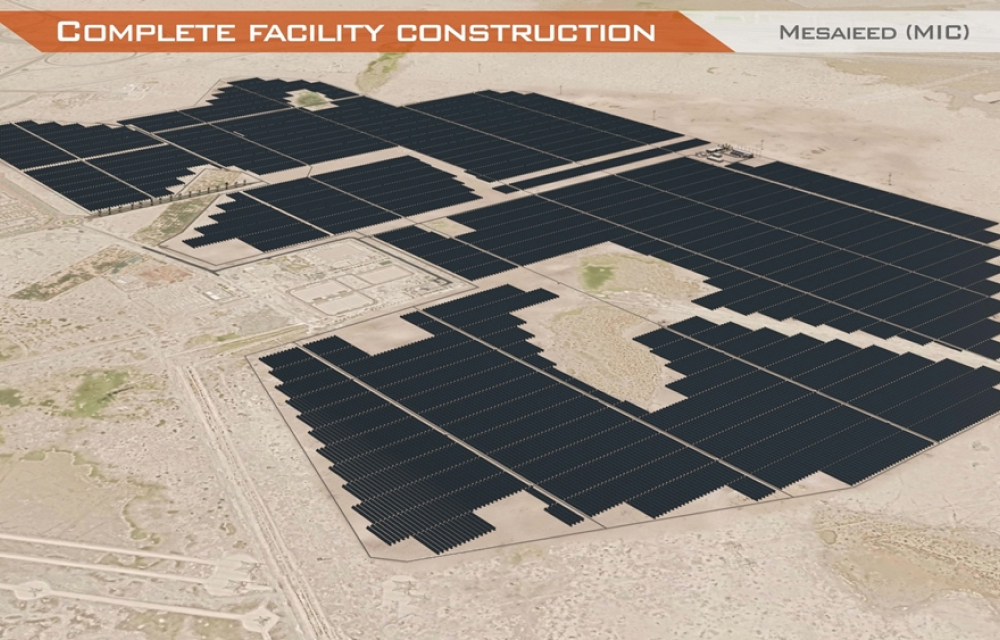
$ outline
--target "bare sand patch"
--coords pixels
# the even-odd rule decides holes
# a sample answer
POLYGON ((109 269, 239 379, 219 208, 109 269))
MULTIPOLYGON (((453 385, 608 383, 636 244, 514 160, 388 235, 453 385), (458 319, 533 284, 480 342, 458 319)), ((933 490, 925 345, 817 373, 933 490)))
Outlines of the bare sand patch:
POLYGON ((516 315, 528 321, 524 328, 536 336, 530 341, 545 349, 543 356, 557 363, 559 369, 604 392, 650 410, 656 410, 680 400, 684 397, 666 388, 665 384, 681 376, 663 366, 665 362, 633 339, 637 335, 652 330, 656 327, 628 312, 593 301, 560 299, 520 311, 516 315))
POLYGON ((445 217, 436 219, 425 223, 424 226, 451 237, 459 236, 466 233, 475 232, 472 228, 457 222, 449 218, 445 217))
POLYGON ((412 275, 409 271, 397 265, 391 265, 386 267, 366 272, 358 276, 363 280, 371 284, 382 284, 412 275))
POLYGON ((365 307, 370 305, 374 302, 371 298, 356 292, 325 300, 313 305, 318 309, 329 315, 338 315, 345 312, 365 307))
POLYGON ((818 512, 816 519, 817 533, 827 548, 827 561, 832 569, 869 601, 886 608, 897 608, 914 606, 949 593, 971 593, 993 600, 1000 599, 1000 544, 993 535, 960 527, 929 527, 879 514, 838 509, 825 509, 818 512))
POLYGON ((143 256, 120 246, 114 245, 104 249, 65 269, 55 272, 48 277, 25 287, 12 294, 13 299, 47 301, 80 285, 98 276, 117 272, 136 262, 143 260, 143 256))
POLYGON ((430 333, 396 315, 390 315, 345 328, 337 333, 339 337, 369 354, 373 355, 431 337, 430 333))

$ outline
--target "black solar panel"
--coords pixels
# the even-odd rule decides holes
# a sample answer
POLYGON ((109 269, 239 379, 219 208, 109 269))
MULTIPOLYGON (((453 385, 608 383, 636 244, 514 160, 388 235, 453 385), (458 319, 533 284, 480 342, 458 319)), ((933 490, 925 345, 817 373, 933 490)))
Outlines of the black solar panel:
MULTIPOLYGON (((755 501, 821 471, 848 484, 855 484, 1000 411, 1000 373, 947 360, 935 362, 912 354, 901 355, 876 347, 860 348, 838 340, 831 342, 691 318, 635 338, 685 377, 669 385, 686 398, 655 412, 617 410, 616 399, 554 368, 528 341, 533 337, 514 312, 557 298, 551 292, 503 285, 401 316, 433 336, 373 356, 334 336, 263 358, 282 383, 279 387, 325 447, 320 450, 345 482, 343 487, 362 501, 354 508, 372 523, 368 528, 389 545, 411 536, 438 554, 493 531, 493 525, 470 515, 476 508, 526 489, 549 514, 569 527, 624 503, 651 517, 659 517, 725 486, 755 501), (469 446, 459 448, 439 430, 469 446), (534 486, 514 480, 511 470, 534 486)), ((412 251, 437 245, 438 240, 412 227, 384 234, 412 251)))
POLYGON ((206 122, 215 122, 221 120, 282 109, 288 109, 292 106, 237 86, 223 86, 215 91, 208 101, 209 105, 123 120, 122 124, 129 124, 144 130, 155 133, 206 122))
MULTIPOLYGON (((331 469, 345 481, 344 488, 361 500, 353 508, 370 521, 369 530, 389 545, 413 537, 437 554, 493 531, 495 527, 474 514, 475 510, 526 488, 522 482, 371 392, 317 360, 308 352, 296 349, 265 358, 275 376, 288 381, 291 368, 304 365, 319 366, 340 390, 339 396, 351 400, 339 402, 335 412, 313 412, 302 417, 313 427, 312 435, 325 446, 319 452, 333 462, 331 469)), ((290 403, 302 395, 287 391, 290 403)))
MULTIPOLYGON (((933 362, 912 354, 897 355, 877 347, 860 349, 839 341, 823 343, 797 336, 771 340, 769 345, 740 355, 748 339, 757 332, 734 339, 717 341, 711 346, 719 353, 745 358, 750 363, 796 385, 772 386, 770 393, 793 403, 785 406, 790 410, 803 403, 815 403, 814 412, 824 413, 840 403, 878 417, 895 427, 917 431, 934 440, 949 436, 1000 410, 1000 393, 992 387, 1000 378, 1000 374, 988 369, 974 369, 949 361, 933 362), (950 416, 949 428, 938 432, 929 428, 921 432, 915 425, 932 423, 925 410, 929 397, 947 397, 950 404, 962 403, 966 397, 980 398, 966 421, 950 416), (808 390, 822 392, 823 397, 803 395, 808 390), (992 413, 980 414, 989 407, 993 407, 992 413)), ((668 366, 675 367, 673 358, 700 347, 695 343, 675 337, 690 332, 682 323, 640 337, 637 341, 653 347, 652 351, 671 362, 668 366), (680 350, 686 344, 690 344, 692 349, 680 350)), ((718 384, 711 377, 694 375, 679 381, 675 386, 685 386, 688 397, 698 396, 707 384, 718 384)), ((683 420, 673 422, 668 416, 683 411, 684 401, 649 418, 690 430, 683 420)), ((702 328, 690 334, 698 342, 710 341, 714 330, 702 328)), ((751 401, 759 403, 765 394, 755 391, 751 401)), ((773 423, 780 426, 791 424, 785 416, 773 423)), ((727 404, 725 411, 738 411, 738 404, 727 404)), ((713 414, 709 413, 697 418, 703 422, 713 414)), ((728 392, 732 388, 715 386, 708 390, 724 389, 728 392)), ((721 366, 709 371, 722 371, 721 366)))
POLYGON ((38 137, 13 124, 2 124, 0 128, 0 158, 15 167, 22 170, 73 160, 74 156, 59 149, 38 137))
POLYGON ((122 124, 131 125, 140 129, 153 133, 188 126, 202 124, 202 121, 194 117, 178 111, 172 111, 153 115, 145 116, 122 120, 122 124))
MULTIPOLYGON (((1000 334, 1000 324, 990 318, 1000 310, 1000 302, 969 286, 987 281, 997 270, 984 262, 1000 255, 994 248, 938 234, 937 243, 948 245, 936 255, 929 249, 889 255, 874 245, 871 255, 862 254, 852 228, 876 226, 890 236, 903 231, 895 223, 872 213, 787 191, 798 209, 779 206, 750 209, 747 190, 781 194, 783 189, 691 160, 680 159, 636 170, 482 208, 454 216, 454 220, 475 230, 461 236, 461 241, 522 266, 605 242, 614 242, 709 276, 708 283, 722 290, 696 301, 707 308, 727 307, 745 314, 759 312, 780 320, 792 317, 816 325, 825 324, 848 332, 863 330, 884 338, 898 335, 921 344, 933 340, 960 348, 993 353, 993 337, 1000 334), (715 182, 724 190, 732 176, 749 184, 740 184, 740 199, 724 209, 697 202, 694 197, 710 200, 715 182), (833 233, 827 229, 842 226, 844 231, 833 233)), ((434 262, 433 252, 426 246, 423 256, 434 262)), ((923 230, 919 238, 936 232, 923 230)), ((452 256, 441 252, 437 260, 452 256)))
MULTIPOLYGON (((387 238, 419 247, 419 255, 472 279, 611 241, 702 274, 721 291, 698 300, 700 305, 869 333, 880 338, 900 337, 921 344, 933 341, 993 358, 1000 357, 997 293, 1000 251, 985 244, 998 238, 989 221, 780 163, 725 168, 683 158, 543 193, 544 197, 516 199, 454 217, 474 230, 454 240, 419 231, 387 238)), ((482 92, 397 108, 323 83, 250 78, 215 89, 207 106, 127 120, 137 127, 158 133, 182 150, 164 146, 146 134, 123 127, 26 123, 0 126, 0 156, 23 170, 72 161, 73 154, 104 157, 92 163, 31 173, 87 208, 96 209, 168 194, 199 160, 264 174, 401 145, 445 161, 490 181, 561 167, 566 169, 497 189, 505 193, 614 167, 704 143, 700 139, 671 143, 675 133, 537 94, 482 92), (292 107, 288 99, 295 91, 317 91, 335 103, 312 112, 292 107), (583 166, 568 166, 568 161, 635 149, 652 142, 663 146, 583 166)), ((316 237, 319 228, 337 234, 389 220, 380 209, 404 216, 474 200, 472 192, 450 177, 410 158, 318 176, 368 205, 314 190, 301 181, 302 193, 282 200, 315 226, 298 227, 291 240, 316 237)), ((234 227, 222 235, 236 237, 234 227)))
POLYGON ((227 132, 210 125, 203 125, 192 127, 163 132, 158 135, 177 145, 224 167, 236 167, 259 174, 266 174, 282 170, 304 166, 300 162, 252 142, 242 137, 227 132))
POLYGON ((514 265, 484 253, 459 241, 413 227, 378 234, 377 238, 470 280, 475 280, 513 269, 514 265))
MULTIPOLYGON (((433 337, 372 356, 335 337, 309 343, 304 349, 338 368, 332 378, 318 372, 296 352, 281 352, 265 361, 284 382, 280 387, 295 407, 314 406, 300 417, 313 427, 313 434, 327 444, 334 472, 372 446, 379 451, 408 452, 415 460, 395 462, 392 468, 360 478, 352 465, 345 488, 365 501, 359 511, 373 522, 372 530, 395 540, 379 522, 399 522, 405 533, 408 520, 397 514, 399 509, 409 510, 418 495, 434 504, 444 500, 443 492, 415 479, 417 474, 434 470, 435 477, 491 482, 492 472, 479 476, 471 473, 476 467, 442 445, 430 446, 417 425, 396 408, 382 406, 385 401, 341 380, 342 374, 350 375, 472 447, 480 455, 544 488, 547 493, 530 490, 545 506, 546 511, 569 526, 583 520, 566 505, 592 516, 627 501, 650 512, 670 510, 730 483, 743 494, 760 500, 773 490, 681 444, 651 426, 640 424, 630 414, 610 409, 593 388, 569 377, 544 376, 529 365, 531 356, 517 356, 518 347, 533 336, 516 328, 522 321, 508 314, 556 298, 545 290, 524 291, 508 285, 477 293, 403 316, 408 321, 431 330, 433 337), (351 416, 366 417, 355 436, 351 416), (319 397, 319 389, 324 388, 322 405, 301 399, 319 397), (521 334, 515 339, 501 338, 515 328, 521 334), (393 506, 375 495, 393 496, 393 506), (655 491, 656 499, 641 497, 655 491)), ((469 494, 491 499, 498 493, 486 486, 469 494)))
POLYGON ((205 160, 170 145, 161 146, 123 153, 91 160, 91 164, 144 192, 154 196, 163 196, 172 193, 171 188, 183 183, 181 179, 192 174, 191 168, 210 164, 205 160))
POLYGON ((386 142, 298 110, 285 110, 239 118, 217 123, 218 127, 306 164, 313 164, 388 148, 393 145, 386 142))
POLYGON ((451 175, 428 165, 413 157, 406 156, 372 163, 353 168, 314 175, 313 179, 355 196, 361 199, 404 217, 479 199, 478 195, 451 175))
POLYGON ((424 114, 408 108, 395 107, 364 97, 341 101, 334 107, 317 110, 314 114, 360 131, 397 145, 406 147, 460 167, 470 173, 490 181, 503 179, 566 164, 564 159, 424 114))
POLYGON ((276 208, 333 234, 343 233, 398 219, 393 213, 370 204, 311 179, 306 178, 253 189, 245 192, 254 198, 270 204, 276 208))
MULTIPOLYGON (((167 195, 197 166, 209 163, 264 174, 401 146, 495 182, 547 170, 549 174, 496 187, 504 194, 586 175, 584 182, 534 195, 521 194, 450 217, 472 230, 455 238, 412 226, 377 235, 378 239, 472 281, 609 241, 700 274, 715 291, 696 300, 699 305, 924 344, 934 342, 1000 360, 1000 285, 994 222, 781 163, 725 167, 681 157, 622 172, 623 166, 708 144, 701 139, 673 142, 675 133, 537 94, 482 92, 397 108, 323 83, 251 78, 215 90, 209 105, 125 121, 157 137, 124 127, 24 123, 0 125, 0 158, 88 209, 102 209, 167 195), (297 90, 321 93, 334 104, 311 111, 290 104, 297 90)), ((265 357, 283 395, 308 427, 374 535, 389 545, 410 538, 440 554, 495 530, 478 510, 523 490, 534 496, 554 526, 570 527, 622 504, 657 518, 725 486, 756 501, 818 472, 853 485, 1000 412, 1000 372, 886 349, 691 318, 636 338, 678 375, 668 386, 684 399, 655 411, 624 401, 556 368, 516 312, 555 299, 550 291, 501 286, 404 314, 403 318, 432 336, 373 356, 335 336, 265 357)), ((268 252, 475 200, 478 195, 452 174, 407 155, 234 193, 187 244, 193 248, 234 239, 268 252)))
POLYGON ((693 148, 708 144, 710 142, 696 138, 683 141, 664 145, 662 144, 660 148, 677 153, 693 148))
POLYGON ((583 125, 647 144, 654 143, 679 137, 677 133, 596 110, 535 93, 524 94, 513 92, 505 92, 483 91, 480 95, 583 125))
POLYGON ((91 211, 149 200, 149 196, 97 169, 81 161, 29 171, 28 175, 81 206, 91 211))
POLYGON ((566 119, 553 117, 538 111, 527 109, 483 95, 467 94, 459 96, 410 105, 409 108, 425 113, 537 149, 556 156, 576 161, 617 152, 636 147, 639 143, 633 139, 616 135, 566 119))
POLYGON ((229 195, 233 201, 220 205, 222 212, 209 216, 216 222, 195 228, 202 236, 183 240, 187 245, 196 248, 228 240, 238 239, 262 251, 271 251, 326 237, 326 233, 291 217, 266 204, 239 193, 229 195))
POLYGON ((1000 238, 996 233, 983 231, 988 228, 995 226, 995 222, 922 202, 909 198, 779 162, 774 162, 758 167, 735 166, 739 170, 787 185, 840 200, 889 215, 959 235, 975 239, 980 242, 991 242, 1000 238))
POLYGON ((213 122, 258 113, 290 108, 290 105, 271 99, 236 86, 224 86, 216 91, 208 101, 210 105, 181 110, 182 113, 203 122, 213 122))
POLYGON ((25 121, 16 124, 21 128, 80 158, 86 158, 140 148, 158 144, 160 142, 144 134, 125 127, 112 127, 105 125, 84 126, 77 124, 62 125, 54 122, 40 123, 25 121))

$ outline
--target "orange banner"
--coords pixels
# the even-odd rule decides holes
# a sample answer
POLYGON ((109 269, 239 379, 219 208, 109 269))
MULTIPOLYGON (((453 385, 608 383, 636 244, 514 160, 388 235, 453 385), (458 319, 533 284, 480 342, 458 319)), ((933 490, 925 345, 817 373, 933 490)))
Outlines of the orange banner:
POLYGON ((41 52, 259 52, 263 53, 382 52, 582 52, 599 53, 624 52, 729 52, 727 47, 677 11, 619 11, 413 11, 409 12, 269 11, 197 12, 183 11, 66 11, 0 11, 0 22, 41 52))

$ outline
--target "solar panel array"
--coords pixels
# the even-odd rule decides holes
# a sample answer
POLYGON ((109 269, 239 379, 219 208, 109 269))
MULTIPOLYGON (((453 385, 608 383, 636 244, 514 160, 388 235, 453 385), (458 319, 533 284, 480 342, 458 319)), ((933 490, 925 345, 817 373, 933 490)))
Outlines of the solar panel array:
POLYGON ((50 188, 83 207, 92 210, 144 201, 149 199, 148 195, 120 181, 106 173, 83 161, 77 161, 28 171, 28 175, 50 188))
POLYGON ((158 135, 173 144, 208 159, 217 165, 225 167, 235 167, 253 172, 261 175, 289 169, 304 167, 303 163, 239 136, 235 135, 209 124, 201 125, 161 132, 158 135))
POLYGON ((819 470, 852 485, 1000 411, 1000 372, 986 368, 972 368, 949 360, 933 361, 911 354, 899 354, 877 347, 860 348, 838 340, 825 342, 800 334, 789 337, 768 329, 754 331, 732 323, 720 325, 695 317, 636 338, 686 377, 668 386, 688 399, 647 415, 646 420, 681 439, 781 489, 819 470))
MULTIPOLYGON (((94 210, 167 196, 196 165, 229 166, 263 175, 401 146, 459 168, 513 197, 449 217, 473 230, 453 238, 411 225, 376 237, 471 281, 609 241, 695 272, 718 290, 695 301, 699 305, 924 344, 935 343, 1000 360, 1000 305, 995 222, 781 163, 719 166, 675 154, 708 143, 699 139, 676 141, 680 134, 537 94, 487 91, 398 107, 322 83, 249 78, 214 90, 208 105, 126 120, 127 127, 25 122, 0 125, 0 158, 87 209, 94 210), (313 110, 296 108, 290 98, 297 91, 318 91, 333 103, 313 110), (519 191, 582 176, 586 181, 529 195, 519 191), (639 169, 621 169, 638 160, 655 162, 639 169)), ((857 483, 1000 411, 997 371, 870 347, 690 318, 635 338, 683 378, 668 385, 685 399, 655 412, 611 396, 557 369, 530 340, 515 312, 555 298, 550 292, 501 286, 403 316, 433 337, 372 356, 334 336, 264 358, 290 405, 300 413, 375 536, 389 544, 412 538, 438 554, 490 533, 495 527, 475 512, 518 491, 530 494, 553 519, 570 527, 622 504, 655 518, 725 486, 757 501, 820 470, 848 484, 857 483)), ((269 252, 476 200, 476 192, 450 174, 409 155, 233 193, 186 244, 195 248, 235 238, 269 252)))
POLYGON ((195 248, 233 239, 238 239, 261 251, 269 251, 320 239, 327 235, 322 231, 282 213, 273 207, 240 193, 231 194, 232 201, 219 205, 223 212, 209 215, 216 223, 195 228, 202 236, 185 239, 185 243, 195 248))
POLYGON ((517 327, 524 323, 509 313, 556 297, 544 290, 526 292, 506 285, 403 317, 431 333, 433 337, 372 356, 335 336, 306 344, 302 350, 318 360, 306 360, 293 350, 263 359, 282 383, 278 388, 324 446, 319 452, 333 462, 331 469, 347 482, 343 487, 363 501, 353 508, 372 523, 368 529, 389 545, 412 536, 437 553, 447 549, 420 539, 425 527, 458 545, 485 531, 467 525, 474 510, 528 487, 521 477, 543 490, 545 512, 569 526, 583 520, 577 511, 593 516, 627 500, 653 518, 727 484, 763 497, 773 491, 542 371, 554 365, 537 355, 540 349, 525 341, 533 336, 517 327), (357 381, 378 390, 373 394, 357 381), (358 472, 369 474, 360 482, 358 472))
MULTIPOLYGON (((988 261, 1000 256, 999 249, 858 207, 851 206, 687 158, 682 158, 454 215, 452 219, 475 230, 460 237, 461 243, 523 266, 608 241, 700 273, 722 291, 695 301, 706 308, 725 307, 744 314, 761 313, 777 320, 792 318, 817 326, 826 325, 848 332, 861 330, 881 338, 897 336, 922 345, 932 341, 994 358, 1000 357, 1000 324, 991 317, 1000 312, 999 284, 990 278, 1000 273, 1000 267, 988 261)), ((436 261, 411 240, 418 255, 436 261)), ((383 238, 395 244, 393 235, 383 238)))
MULTIPOLYGON (((638 146, 635 140, 566 119, 557 117, 477 94, 457 96, 410 105, 412 109, 450 121, 563 158, 577 161, 623 151, 638 146)), ((667 132, 662 132, 662 140, 670 136, 667 132)))
POLYGON ((476 200, 480 197, 451 175, 412 157, 404 157, 363 165, 358 167, 314 175, 313 179, 402 216, 409 216, 476 200))
POLYGON ((484 91, 475 95, 505 102, 519 107, 576 123, 588 127, 646 144, 651 144, 679 137, 681 134, 578 105, 535 93, 528 93, 484 91))
POLYGON ((306 164, 314 164, 383 149, 390 148, 391 144, 316 117, 307 112, 298 110, 285 110, 224 121, 216 126, 243 138, 306 164))
POLYGON ((257 78, 251 78, 232 82, 231 84, 247 91, 278 101, 286 101, 290 93, 301 91, 309 91, 321 94, 332 101, 353 97, 358 94, 321 82, 313 82, 302 80, 288 81, 276 79, 268 80, 257 78))
POLYGON ((123 120, 122 123, 134 126, 147 131, 156 133, 179 127, 208 122, 214 122, 247 115, 291 108, 289 104, 258 94, 230 84, 216 90, 208 100, 208 105, 171 112, 123 120))
POLYGON ((74 160, 74 156, 52 145, 14 124, 0 124, 0 158, 15 167, 22 170, 41 167, 57 163, 74 160))
MULTIPOLYGON (((262 175, 400 146, 449 162, 480 178, 492 181, 569 164, 570 160, 580 160, 641 146, 646 141, 669 139, 677 134, 604 114, 581 126, 560 115, 545 114, 544 109, 560 113, 570 108, 555 100, 528 108, 501 100, 474 95, 465 97, 506 116, 506 125, 492 118, 465 126, 471 114, 460 110, 454 116, 463 123, 443 119, 406 107, 395 107, 319 82, 250 79, 235 81, 214 91, 207 105, 124 120, 121 127, 21 123, 0 126, 0 158, 23 170, 40 168, 60 162, 160 145, 164 142, 212 164, 253 172, 262 175), (331 99, 331 106, 310 110, 293 107, 289 97, 295 91, 315 91, 331 99), (546 139, 530 140, 542 131, 546 139)), ((131 172, 111 161, 112 173, 148 196, 166 195, 166 189, 185 175, 187 165, 174 169, 181 155, 167 157, 155 176, 141 176, 145 159, 168 153, 160 151, 134 158, 140 162, 131 172), (179 172, 168 176, 167 167, 179 172)), ((112 207, 123 202, 118 186, 80 198, 67 197, 92 210, 112 207)), ((58 191, 65 182, 57 180, 46 183, 58 191)))
POLYGON ((1000 234, 984 230, 994 226, 994 222, 856 183, 779 162, 775 162, 763 166, 753 167, 736 165, 736 169, 783 184, 907 220, 985 243, 1000 240, 1000 234))
POLYGON ((411 226, 396 230, 379 234, 377 238, 428 261, 440 267, 467 279, 474 280, 498 274, 516 267, 510 263, 485 253, 456 239, 446 237, 436 233, 411 226))
MULTIPOLYGON (((323 83, 252 78, 233 82, 214 91, 208 105, 125 120, 133 128, 26 123, 0 126, 0 157, 84 207, 93 211, 167 195, 197 162, 267 174, 400 145, 444 161, 490 182, 560 167, 566 170, 496 188, 501 194, 620 166, 620 162, 688 149, 705 143, 699 139, 668 143, 680 134, 537 94, 486 91, 399 108, 323 83), (333 101, 331 106, 314 110, 296 109, 289 100, 295 91, 317 91, 333 101), (650 145, 661 147, 574 168, 570 163, 650 145), (50 165, 123 152, 131 155, 61 168, 50 165)), ((619 237, 700 266, 694 270, 714 278, 738 270, 726 282, 733 290, 703 303, 746 307, 776 318, 782 315, 846 330, 863 329, 881 337, 898 334, 918 342, 931 340, 1000 358, 993 304, 988 298, 998 291, 991 247, 982 246, 1000 237, 986 230, 993 222, 778 163, 755 168, 735 166, 750 182, 741 182, 731 168, 686 166, 680 161, 623 177, 695 205, 702 205, 746 219, 750 218, 775 227, 758 240, 779 240, 779 248, 809 259, 811 269, 839 261, 833 275, 846 277, 822 291, 806 290, 784 277, 802 265, 791 265, 778 277, 720 260, 681 242, 613 221, 614 230, 579 222, 579 237, 562 239, 548 248, 521 243, 499 255, 520 264, 619 237), (912 268, 887 254, 917 251, 925 259, 950 240, 923 233, 933 228, 978 244, 950 243, 949 259, 912 268), (831 246, 887 264, 860 272, 874 263, 839 254, 822 257, 793 243, 816 239, 824 251, 831 246), (870 233, 879 245, 840 247, 829 235, 842 229, 858 232, 837 242, 870 233), (904 289, 880 308, 873 308, 870 301, 900 284, 904 289), (867 217, 857 209, 874 209, 895 221, 867 217), (840 226, 809 227, 840 215, 840 226), (860 302, 845 301, 841 291, 866 298, 860 302), (810 219, 793 228, 792 217, 809 214, 810 219), (646 241, 669 241, 672 251, 646 241), (922 306, 907 317, 904 306, 922 306), (880 285, 875 280, 889 276, 893 282, 880 285), (919 223, 917 227, 898 226, 903 221, 919 223), (913 271, 933 280, 911 278, 913 271), (939 311, 956 306, 950 315, 939 311), (796 240, 778 235, 788 231, 796 240)), ((458 242, 425 235, 434 242, 422 249, 439 257, 441 266, 456 264, 469 278, 497 272, 498 263, 467 247, 468 237, 458 242)), ((323 215, 311 210, 304 217, 335 233, 353 226, 350 215, 323 215)), ((379 205, 406 216, 419 207, 420 197, 409 196, 412 206, 395 202, 379 205)), ((571 207, 593 217, 603 216, 592 203, 575 203, 571 207)), ((363 207, 358 214, 358 225, 384 217, 363 207)), ((741 233, 731 222, 719 222, 716 228, 741 233)), ((587 199, 614 197, 614 187, 587 199)), ((315 234, 302 230, 288 241, 315 234)), ((234 227, 218 237, 241 235, 234 227)), ((255 226, 244 235, 261 233, 255 226)))
POLYGON ((169 111, 163 113, 122 120, 122 124, 131 126, 156 134, 160 132, 178 128, 199 125, 205 122, 179 111, 169 111))
POLYGON ((181 178, 192 174, 191 168, 210 164, 207 161, 178 148, 167 145, 161 145, 155 147, 126 152, 90 160, 91 164, 121 180, 152 196, 164 196, 173 192, 171 188, 181 184, 181 178))
POLYGON ((661 145, 660 148, 675 152, 679 152, 691 149, 696 147, 703 146, 710 143, 707 141, 696 138, 692 138, 690 139, 669 144, 661 145))
MULTIPOLYGON (((361 503, 354 508, 372 523, 368 528, 389 545, 420 533, 425 526, 456 545, 484 534, 488 528, 466 526, 472 511, 523 489, 544 502, 546 512, 570 526, 624 503, 655 519, 726 485, 756 501, 819 471, 853 485, 1000 411, 1000 371, 851 344, 691 318, 635 338, 684 377, 668 386, 686 398, 652 413, 614 398, 556 369, 513 313, 558 297, 542 289, 527 291, 504 285, 401 316, 433 336, 373 356, 334 336, 262 359, 284 383, 278 387, 324 447, 320 450, 361 503)), ((424 543, 437 554, 452 547, 424 543)))
POLYGON ((477 177, 490 181, 498 180, 567 164, 566 160, 530 147, 519 144, 404 107, 395 107, 364 96, 339 103, 334 107, 313 111, 315 115, 344 125, 399 146, 405 147, 452 164, 477 177))
POLYGON ((254 189, 247 191, 249 195, 297 218, 303 220, 332 234, 339 234, 398 219, 393 213, 358 199, 314 180, 306 178, 254 189))
POLYGON ((124 127, 112 127, 105 125, 84 126, 77 124, 62 125, 54 122, 40 123, 25 121, 17 123, 18 127, 79 158, 86 158, 156 145, 160 142, 144 134, 124 127))
POLYGON ((494 526, 478 517, 473 511, 526 488, 524 483, 398 407, 315 358, 313 353, 333 357, 339 351, 349 351, 341 359, 359 355, 349 345, 329 342, 309 344, 310 352, 295 348, 262 359, 282 383, 277 388, 288 397, 288 404, 301 412, 298 417, 312 428, 311 435, 324 445, 318 451, 332 463, 331 470, 343 479, 345 489, 360 500, 353 508, 372 523, 367 528, 388 545, 412 537, 438 554, 494 530, 494 526))
POLYGON ((401 157, 268 186, 249 189, 244 194, 235 194, 234 202, 221 205, 225 213, 210 215, 216 223, 195 228, 203 236, 184 240, 189 246, 198 247, 226 240, 240 239, 263 251, 274 250, 336 234, 359 230, 377 224, 480 198, 451 175, 412 157, 401 157))

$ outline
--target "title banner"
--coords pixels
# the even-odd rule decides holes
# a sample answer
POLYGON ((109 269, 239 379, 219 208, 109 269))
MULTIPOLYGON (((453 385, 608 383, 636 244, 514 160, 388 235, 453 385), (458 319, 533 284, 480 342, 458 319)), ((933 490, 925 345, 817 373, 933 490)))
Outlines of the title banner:
POLYGON ((42 52, 130 52, 301 53, 324 52, 586 52, 590 53, 659 52, 831 53, 892 52, 1000 53, 1000 12, 948 11, 783 11, 761 12, 679 11, 356 11, 138 11, 0 11, 0 23, 42 52))
POLYGON ((730 50, 679 12, 583 12, 541 11, 537 12, 487 11, 342 12, 338 11, 132 12, 70 11, 62 12, 0 12, 0 22, 42 52, 389 52, 660 52, 667 51, 718 52, 730 50))

